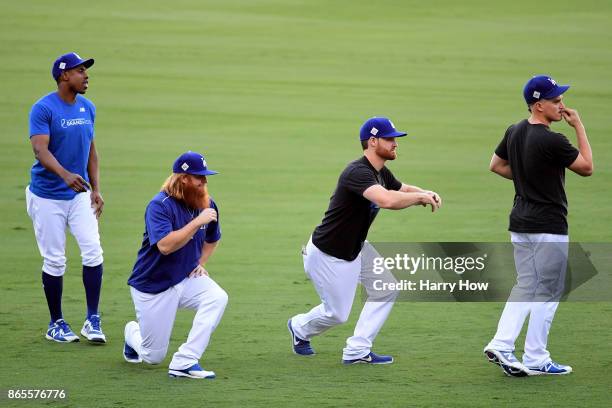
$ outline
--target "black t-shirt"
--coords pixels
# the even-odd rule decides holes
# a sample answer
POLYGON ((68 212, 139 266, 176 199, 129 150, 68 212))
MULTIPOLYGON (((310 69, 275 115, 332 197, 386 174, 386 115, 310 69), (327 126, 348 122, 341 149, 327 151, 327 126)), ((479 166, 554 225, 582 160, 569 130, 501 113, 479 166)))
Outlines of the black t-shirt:
POLYGON ((365 156, 350 163, 340 175, 336 189, 330 200, 329 206, 320 225, 316 227, 312 236, 313 244, 322 251, 331 256, 348 261, 354 260, 361 250, 371 224, 379 211, 379 207, 365 198, 362 194, 368 188, 374 185, 379 184, 390 190, 399 190, 402 185, 385 166, 378 173, 365 156))
POLYGON ((546 233, 568 235, 567 212, 567 200, 564 187, 565 175, 565 169, 575 161, 579 153, 563 134, 552 132, 547 126, 540 124, 530 124, 526 119, 507 128, 503 139, 494 153, 504 160, 508 160, 511 168, 515 192, 514 204, 510 216, 509 231, 521 233, 546 233))

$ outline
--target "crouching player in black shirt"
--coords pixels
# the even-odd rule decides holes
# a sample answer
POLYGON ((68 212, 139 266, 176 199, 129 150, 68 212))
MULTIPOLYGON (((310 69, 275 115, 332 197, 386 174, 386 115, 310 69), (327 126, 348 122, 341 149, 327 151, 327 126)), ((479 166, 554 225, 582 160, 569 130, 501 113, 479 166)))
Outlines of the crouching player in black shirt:
MULTIPOLYGON (((304 266, 318 293, 322 303, 306 313, 296 315, 288 321, 288 328, 291 334, 293 351, 302 356, 315 354, 310 344, 310 339, 332 327, 346 322, 349 316, 358 282, 363 281, 362 268, 363 252, 374 252, 373 248, 365 240, 369 229, 380 208, 401 209, 416 205, 430 205, 433 212, 441 206, 441 198, 435 193, 402 183, 384 166, 385 162, 396 158, 397 137, 407 136, 405 132, 398 132, 388 118, 374 117, 365 122, 360 131, 360 139, 364 152, 364 156, 350 163, 340 175, 337 186, 321 224, 314 231, 304 251, 304 266)), ((358 320, 353 336, 348 338, 343 353, 343 364, 367 363, 372 364, 390 364, 394 359, 390 356, 374 354, 371 350, 373 341, 387 318, 393 305, 396 293, 388 293, 387 298, 366 302, 358 320)))

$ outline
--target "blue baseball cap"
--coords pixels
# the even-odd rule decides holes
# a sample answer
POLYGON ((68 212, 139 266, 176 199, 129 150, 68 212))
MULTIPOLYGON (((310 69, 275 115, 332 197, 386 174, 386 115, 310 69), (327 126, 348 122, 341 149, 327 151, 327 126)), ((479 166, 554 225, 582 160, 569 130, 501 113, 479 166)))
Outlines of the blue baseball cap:
POLYGON ((367 120, 362 126, 360 130, 360 141, 368 140, 370 137, 383 138, 401 137, 407 135, 407 133, 396 130, 394 125, 389 118, 382 117, 374 117, 367 120))
POLYGON ((549 76, 545 75, 538 75, 530 79, 526 84, 524 88, 523 93, 526 103, 530 105, 542 99, 552 99, 562 94, 571 87, 568 85, 558 85, 556 81, 549 76))
POLYGON ((76 67, 82 65, 86 68, 91 67, 94 63, 94 58, 86 59, 82 59, 77 53, 72 52, 63 55, 57 58, 53 64, 51 72, 53 77, 56 81, 63 71, 75 68, 76 67))
POLYGON ((177 158, 173 165, 173 173, 182 173, 196 175, 201 175, 205 176, 218 174, 218 171, 209 170, 204 156, 196 152, 188 151, 177 158))

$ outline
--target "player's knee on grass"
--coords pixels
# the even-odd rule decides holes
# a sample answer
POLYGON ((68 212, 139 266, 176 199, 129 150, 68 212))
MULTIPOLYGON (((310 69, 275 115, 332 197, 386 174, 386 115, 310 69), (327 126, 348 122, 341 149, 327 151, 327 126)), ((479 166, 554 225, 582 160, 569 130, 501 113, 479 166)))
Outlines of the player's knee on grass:
POLYGON ((153 349, 147 349, 143 347, 141 357, 143 360, 145 362, 153 365, 161 363, 164 359, 167 353, 167 347, 160 349, 155 350, 153 349))

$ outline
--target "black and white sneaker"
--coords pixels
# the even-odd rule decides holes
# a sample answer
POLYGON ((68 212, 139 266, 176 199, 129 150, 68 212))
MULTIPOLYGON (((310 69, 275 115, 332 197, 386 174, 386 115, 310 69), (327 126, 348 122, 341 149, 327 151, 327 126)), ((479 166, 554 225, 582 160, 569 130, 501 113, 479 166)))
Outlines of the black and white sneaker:
POLYGON ((499 366, 507 376, 518 377, 524 377, 529 375, 527 368, 515 357, 512 351, 502 351, 488 348, 484 350, 485 357, 487 357, 488 361, 499 366))

